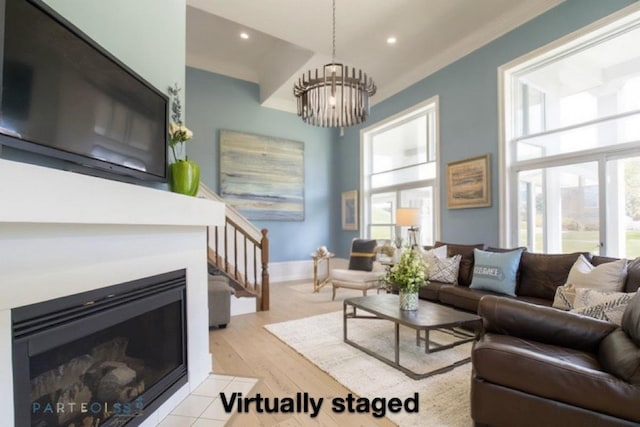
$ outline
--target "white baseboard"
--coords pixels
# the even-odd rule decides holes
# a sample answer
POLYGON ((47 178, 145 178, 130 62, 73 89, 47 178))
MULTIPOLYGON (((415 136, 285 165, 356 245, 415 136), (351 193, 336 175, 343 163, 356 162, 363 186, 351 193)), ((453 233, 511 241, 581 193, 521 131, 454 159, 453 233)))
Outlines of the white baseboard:
POLYGON ((231 296, 230 305, 230 315, 232 316, 256 312, 256 299, 252 297, 247 297, 239 298, 235 296, 231 296))
MULTIPOLYGON (((312 260, 303 260, 301 261, 294 261, 274 263, 269 263, 270 284, 274 285, 278 283, 299 280, 313 280, 313 264, 312 260)), ((238 298, 232 295, 231 302, 230 312, 232 316, 256 312, 256 305, 255 298, 238 298)), ((330 265, 331 269, 338 268, 344 269, 348 268, 348 260, 340 258, 333 258, 330 265)), ((320 268, 324 269, 325 267, 323 263, 320 268)), ((323 269, 321 274, 325 274, 323 269)))
MULTIPOLYGON (((300 261, 293 261, 273 263, 269 264, 270 283, 284 282, 298 280, 313 280, 313 260, 302 260, 300 261)), ((330 263, 331 269, 338 268, 348 268, 348 260, 340 258, 333 258, 330 263)), ((324 262, 318 269, 323 269, 321 273, 324 274, 325 269, 324 262)))

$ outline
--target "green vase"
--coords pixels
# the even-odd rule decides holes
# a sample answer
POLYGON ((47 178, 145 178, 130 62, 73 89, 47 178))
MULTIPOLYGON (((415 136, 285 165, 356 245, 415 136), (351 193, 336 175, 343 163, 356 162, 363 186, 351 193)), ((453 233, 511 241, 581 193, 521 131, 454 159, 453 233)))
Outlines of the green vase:
POLYGON ((193 196, 195 196, 198 190, 200 179, 200 169, 197 163, 189 160, 180 160, 169 165, 169 183, 171 191, 182 194, 193 196))

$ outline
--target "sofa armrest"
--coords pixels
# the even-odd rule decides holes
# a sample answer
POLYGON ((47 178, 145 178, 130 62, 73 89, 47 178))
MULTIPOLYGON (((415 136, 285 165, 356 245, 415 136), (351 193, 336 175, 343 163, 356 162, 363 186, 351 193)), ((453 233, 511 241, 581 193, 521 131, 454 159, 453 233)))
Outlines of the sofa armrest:
POLYGON ((601 341, 617 327, 607 322, 549 307, 532 304, 508 298, 487 295, 481 298, 478 309, 478 313, 483 319, 485 332, 495 333, 513 336, 542 343, 572 348, 580 351, 596 352, 601 341))

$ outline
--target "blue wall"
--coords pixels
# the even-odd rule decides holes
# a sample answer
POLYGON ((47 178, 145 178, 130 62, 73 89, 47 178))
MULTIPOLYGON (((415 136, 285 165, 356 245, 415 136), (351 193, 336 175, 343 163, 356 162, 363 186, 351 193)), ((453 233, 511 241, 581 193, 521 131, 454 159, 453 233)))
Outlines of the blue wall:
MULTIPOLYGON (((490 152, 492 159, 492 183, 493 205, 488 208, 448 210, 445 203, 441 203, 441 240, 463 243, 484 243, 494 246, 499 245, 498 164, 498 103, 497 70, 500 66, 635 2, 631 0, 569 0, 373 107, 370 119, 363 125, 345 129, 345 135, 341 138, 335 130, 320 129, 304 124, 296 115, 260 107, 258 85, 187 67, 186 84, 188 125, 195 133, 194 140, 188 144, 188 155, 201 165, 204 183, 219 192, 219 129, 229 129, 305 141, 305 220, 301 222, 258 222, 257 226, 269 228, 272 245, 272 261, 283 261, 308 259, 308 254, 320 245, 326 245, 340 257, 347 257, 351 239, 360 233, 341 230, 340 196, 342 192, 360 188, 360 130, 436 95, 440 98, 440 176, 444 175, 445 163, 490 152)), ((445 180, 441 179, 441 199, 445 193, 445 180)))
POLYGON ((253 133, 304 142, 305 190, 305 219, 301 221, 253 221, 260 228, 268 228, 270 242, 270 257, 273 262, 309 259, 309 254, 322 244, 331 248, 335 239, 336 221, 331 213, 336 211, 336 199, 332 190, 336 173, 334 158, 335 131, 307 125, 294 114, 259 106, 259 88, 256 84, 192 68, 186 68, 186 102, 187 126, 194 132, 194 138, 187 143, 187 155, 201 166, 202 182, 219 194, 219 131, 223 129, 253 133))
MULTIPOLYGON (((592 22, 634 2, 630 0, 568 0, 562 4, 395 95, 374 106, 369 120, 362 126, 349 128, 336 146, 337 181, 336 193, 359 187, 360 177, 359 160, 360 130, 438 94, 440 102, 440 176, 444 177, 445 163, 487 153, 492 155, 492 183, 493 205, 487 208, 448 210, 445 202, 441 203, 441 240, 462 243, 484 243, 494 246, 499 245, 498 164, 498 104, 497 67, 578 29, 592 22)), ((335 244, 337 248, 348 248, 354 232, 342 232, 337 228, 338 236, 335 244)), ((441 200, 445 199, 445 180, 441 179, 441 200)), ((340 207, 336 206, 334 216, 340 216, 340 207)), ((348 253, 338 251, 338 255, 344 256, 348 253)))

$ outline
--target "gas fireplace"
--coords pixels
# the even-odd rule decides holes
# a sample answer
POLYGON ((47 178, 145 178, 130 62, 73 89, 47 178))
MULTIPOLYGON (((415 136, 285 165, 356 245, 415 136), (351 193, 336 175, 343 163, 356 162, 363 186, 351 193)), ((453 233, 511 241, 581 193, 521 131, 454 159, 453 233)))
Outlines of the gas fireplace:
POLYGON ((15 427, 92 427, 137 426, 150 413, 187 382, 186 283, 185 270, 179 270, 70 296, 12 309, 13 345, 13 369, 15 412, 15 427))

